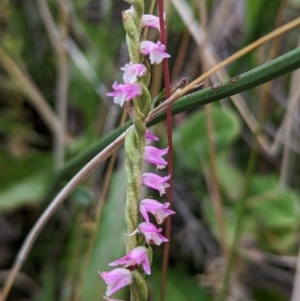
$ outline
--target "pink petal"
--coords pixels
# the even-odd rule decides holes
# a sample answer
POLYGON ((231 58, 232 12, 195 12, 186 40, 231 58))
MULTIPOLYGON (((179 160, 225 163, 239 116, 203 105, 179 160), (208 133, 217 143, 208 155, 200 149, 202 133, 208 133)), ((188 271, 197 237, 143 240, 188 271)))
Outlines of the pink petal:
POLYGON ((154 135, 147 129, 146 128, 145 136, 147 144, 148 144, 152 141, 159 141, 159 138, 154 135))
POLYGON ((144 55, 149 55, 150 60, 151 64, 157 64, 161 63, 164 58, 169 58, 170 56, 168 53, 164 52, 166 46, 159 41, 155 44, 154 42, 148 41, 142 41, 140 45, 140 52, 144 55))
MULTIPOLYGON (((146 27, 150 27, 157 28, 160 32, 160 29, 159 18, 153 15, 147 14, 146 14, 142 16, 142 22, 141 24, 142 28, 146 27)), ((166 15, 164 12, 164 20, 166 20, 166 15)))
POLYGON ((144 222, 138 225, 141 232, 145 237, 147 244, 153 244, 158 246, 163 242, 165 242, 169 240, 159 233, 163 230, 161 228, 157 229, 156 226, 151 223, 144 222))
POLYGON ((142 205, 140 201, 139 208, 139 210, 141 214, 147 223, 151 222, 149 221, 149 217, 145 206, 142 205))
POLYGON ((151 274, 150 267, 150 263, 148 253, 148 251, 146 247, 141 246, 133 249, 126 255, 123 257, 109 264, 110 266, 123 265, 123 266, 132 270, 137 268, 137 266, 142 264, 144 269, 145 273, 149 275, 151 274))
POLYGON ((168 147, 164 149, 159 149, 155 147, 151 146, 146 146, 145 149, 144 158, 145 162, 151 163, 157 165, 157 169, 161 169, 165 167, 168 163, 167 161, 162 158, 162 156, 168 153, 168 147))
POLYGON ((112 92, 107 93, 107 96, 114 97, 114 103, 118 104, 122 107, 123 106, 125 101, 128 101, 134 98, 134 97, 142 95, 142 88, 138 83, 128 84, 119 84, 115 81, 112 87, 113 87, 114 91, 112 92))
POLYGON ((147 14, 146 14, 142 16, 142 20, 141 24, 142 28, 146 27, 150 27, 157 28, 160 32, 160 29, 159 18, 153 15, 147 14))
POLYGON ((170 179, 170 175, 169 175, 165 177, 161 177, 155 174, 151 173, 143 173, 142 176, 142 185, 147 186, 154 189, 159 191, 161 196, 165 193, 165 189, 169 187, 171 186, 167 183, 165 182, 168 181, 170 179))
POLYGON ((107 289, 106 294, 108 297, 115 293, 117 291, 126 286, 131 284, 132 282, 132 276, 131 272, 127 269, 123 268, 117 268, 113 270, 108 272, 99 272, 100 275, 106 283, 107 285, 107 289))
POLYGON ((124 83, 128 83, 132 84, 137 81, 137 77, 141 77, 147 74, 147 69, 145 65, 141 64, 134 64, 130 62, 120 69, 124 71, 123 77, 124 83))
POLYGON ((175 211, 168 209, 167 209, 170 205, 171 204, 167 202, 163 204, 153 199, 144 199, 140 201, 139 205, 139 209, 142 215, 147 222, 149 222, 149 218, 147 212, 148 212, 152 213, 155 217, 158 224, 162 224, 167 217, 172 214, 175 214, 175 211), (144 217, 146 216, 147 218, 144 217))

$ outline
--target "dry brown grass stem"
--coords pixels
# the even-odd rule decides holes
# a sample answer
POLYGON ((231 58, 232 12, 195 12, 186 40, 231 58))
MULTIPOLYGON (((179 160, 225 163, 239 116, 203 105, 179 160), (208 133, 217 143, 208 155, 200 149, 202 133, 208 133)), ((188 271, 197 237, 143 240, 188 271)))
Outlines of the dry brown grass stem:
MULTIPOLYGON (((263 125, 262 124, 265 118, 265 115, 270 95, 272 81, 270 81, 263 85, 262 91, 261 94, 261 105, 259 106, 258 119, 259 124, 263 125)), ((280 51, 280 46, 282 38, 282 36, 279 36, 273 40, 271 45, 271 49, 269 53, 268 60, 270 61, 274 59, 279 55, 280 51)), ((280 27, 283 24, 284 20, 284 12, 287 2, 287 0, 282 0, 280 4, 279 11, 277 15, 275 27, 276 28, 280 27)))
MULTIPOLYGON (((210 187, 210 196, 213 204, 214 212, 219 233, 221 248, 225 258, 228 258, 229 252, 229 246, 228 246, 226 226, 223 202, 220 190, 219 178, 216 160, 216 148, 214 138, 214 126, 212 114, 212 104, 208 104, 204 106, 206 121, 206 132, 208 144, 209 162, 211 177, 207 177, 207 181, 212 182, 207 186, 210 187)), ((206 36, 207 24, 207 8, 204 0, 199 1, 199 13, 203 30, 203 40, 202 47, 199 46, 200 59, 202 63, 202 68, 204 74, 207 69, 206 66, 206 62, 207 58, 205 49, 207 48, 207 40, 206 36)), ((204 88, 209 86, 209 77, 204 82, 204 88)))
MULTIPOLYGON (((294 177, 293 172, 293 165, 294 153, 293 149, 300 149, 294 144, 299 144, 298 138, 295 139, 294 135, 295 131, 294 128, 299 128, 294 126, 295 120, 294 115, 298 113, 299 111, 300 89, 300 85, 298 85, 295 90, 290 89, 291 93, 288 99, 288 106, 287 111, 284 116, 283 125, 278 131, 282 131, 284 142, 283 156, 282 158, 280 174, 280 186, 283 187, 289 186, 293 177, 294 177)), ((297 76, 299 79, 300 72, 298 69, 293 76, 297 76)))
POLYGON ((185 30, 182 37, 178 51, 176 55, 176 57, 172 72, 172 77, 171 82, 173 82, 177 79, 178 79, 180 75, 179 75, 181 70, 185 63, 185 56, 187 51, 188 45, 190 41, 190 35, 189 31, 185 30))
MULTIPOLYGON (((58 5, 61 23, 61 30, 58 29, 51 14, 47 1, 42 1, 36 0, 38 9, 54 50, 56 58, 56 70, 57 74, 56 85, 56 89, 55 106, 62 125, 64 129, 66 128, 67 118, 67 103, 68 83, 69 79, 68 72, 68 57, 66 47, 67 49, 68 35, 68 5, 67 0, 59 0, 58 5)), ((59 135, 54 137, 54 165, 56 169, 60 168, 62 165, 64 160, 65 144, 65 136, 63 130, 59 135)))

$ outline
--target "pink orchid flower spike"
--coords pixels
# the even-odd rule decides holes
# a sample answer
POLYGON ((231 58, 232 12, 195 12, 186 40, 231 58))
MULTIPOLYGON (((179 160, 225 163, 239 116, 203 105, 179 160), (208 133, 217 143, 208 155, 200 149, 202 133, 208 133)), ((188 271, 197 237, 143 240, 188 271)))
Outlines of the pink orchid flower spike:
POLYGON ((154 216, 158 224, 162 224, 169 215, 175 214, 175 211, 168 209, 166 209, 170 206, 170 202, 166 202, 163 204, 153 199, 142 199, 139 204, 139 208, 140 212, 147 223, 149 223, 149 219, 148 212, 152 213, 154 216))
POLYGON ((140 246, 131 250, 128 254, 121 258, 109 264, 111 266, 123 265, 124 267, 130 269, 128 270, 133 270, 137 268, 141 263, 146 274, 150 275, 151 274, 149 257, 147 248, 142 246, 140 246))
POLYGON ((122 288, 132 283, 132 276, 131 272, 127 269, 123 268, 117 268, 113 270, 108 272, 98 272, 99 274, 107 284, 107 288, 106 295, 109 297, 116 292, 122 288))

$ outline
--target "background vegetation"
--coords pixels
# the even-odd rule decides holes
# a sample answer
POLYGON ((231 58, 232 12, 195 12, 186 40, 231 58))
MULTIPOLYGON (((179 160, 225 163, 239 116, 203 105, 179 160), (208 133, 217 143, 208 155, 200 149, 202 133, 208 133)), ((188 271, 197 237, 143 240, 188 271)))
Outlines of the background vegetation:
MULTIPOLYGON (((213 300, 222 293, 222 284, 230 277, 227 300, 292 301, 300 300, 299 291, 292 294, 299 244, 299 152, 300 148, 299 115, 299 59, 299 29, 294 29, 263 45, 212 75, 200 88, 209 87, 180 99, 173 120, 174 183, 173 192, 173 206, 177 213, 172 219, 170 254, 165 300, 182 301, 213 300), (290 54, 269 67, 267 63, 286 53, 290 54), (239 75, 253 69, 252 78, 239 75), (254 80, 264 76, 260 83, 254 80)), ((120 12, 129 6, 123 1, 89 0, 1 0, 0 5, 0 280, 2 286, 26 236, 38 218, 64 185, 104 147, 116 137, 115 133, 124 131, 124 113, 106 96, 114 80, 122 78, 120 69, 128 60, 120 12)), ((124 254, 124 206, 126 185, 123 167, 123 148, 103 164, 80 184, 51 218, 42 231, 29 254, 9 296, 9 300, 100 300, 105 293, 105 285, 97 274, 97 270, 108 270, 107 264, 124 254)), ((300 4, 299 0, 189 0, 165 0, 171 79, 174 86, 184 77, 192 80, 250 43, 299 16, 300 4)), ((156 248, 152 275, 147 278, 151 300, 158 300, 161 278, 162 248, 156 248)), ((163 89, 161 65, 152 70, 151 92, 154 99, 163 89)), ((160 138, 162 148, 166 143, 166 123, 157 119, 151 128, 160 138)), ((149 30, 149 39, 157 39, 157 31, 149 30)), ((126 299, 126 289, 118 297, 126 299)), ((146 1, 147 12, 150 8, 150 1, 146 1)))

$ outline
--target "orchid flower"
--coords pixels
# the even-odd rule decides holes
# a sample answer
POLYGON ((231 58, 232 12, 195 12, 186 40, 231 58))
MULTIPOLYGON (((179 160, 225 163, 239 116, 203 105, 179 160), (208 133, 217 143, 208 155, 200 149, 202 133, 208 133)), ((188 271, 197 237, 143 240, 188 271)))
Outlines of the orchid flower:
POLYGON ((107 289, 106 294, 108 297, 110 296, 122 288, 132 283, 132 276, 131 272, 127 269, 123 268, 117 268, 113 270, 108 272, 98 272, 99 274, 107 284, 107 289))
POLYGON ((165 182, 168 181, 170 179, 170 175, 163 177, 161 177, 153 173, 143 173, 142 176, 142 185, 147 186, 151 188, 159 191, 161 197, 164 193, 165 195, 165 189, 171 186, 167 183, 165 182))
POLYGON ((149 55, 150 60, 151 64, 157 64, 161 63, 164 58, 169 58, 170 56, 168 53, 164 52, 166 46, 159 41, 157 41, 157 43, 153 43, 155 42, 144 40, 146 41, 142 41, 140 45, 140 52, 144 55, 149 55))
POLYGON ((159 149, 155 147, 151 146, 146 146, 145 149, 144 157, 144 161, 150 163, 155 164, 157 167, 157 169, 163 169, 168 163, 167 161, 162 158, 162 156, 168 153, 168 147, 164 149, 159 149))
POLYGON ((120 69, 124 71, 123 77, 124 83, 128 84, 132 84, 136 82, 137 81, 137 77, 141 77, 147 74, 147 69, 145 65, 141 64, 134 64, 130 62, 120 69))
POLYGON ((159 138, 154 135, 147 129, 146 130, 145 135, 147 145, 148 144, 152 142, 150 141, 159 141, 159 138))
POLYGON ((125 268, 129 268, 131 271, 132 269, 131 268, 137 268, 137 266, 142 264, 144 270, 146 274, 150 275, 151 274, 149 257, 147 248, 142 246, 140 246, 131 250, 128 254, 121 258, 109 264, 111 266, 123 265, 125 268))
MULTIPOLYGON (((156 28, 160 31, 159 17, 152 15, 148 14, 144 14, 142 18, 142 20, 141 24, 142 28, 149 27, 156 28)), ((164 12, 164 20, 166 19, 166 15, 164 12)))
POLYGON ((149 223, 149 217, 147 212, 149 212, 153 214, 158 224, 162 224, 169 215, 175 214, 175 211, 168 209, 166 209, 170 206, 170 202, 166 202, 163 204, 153 199, 142 199, 139 204, 139 208, 140 212, 147 223, 149 223))
POLYGON ((145 237, 147 244, 152 244, 158 246, 163 242, 167 242, 169 240, 160 233, 162 230, 161 228, 157 228, 154 224, 145 222, 139 224, 139 232, 141 232, 145 237))
MULTIPOLYGON (((148 14, 144 14, 142 17, 141 22, 141 26, 142 28, 149 27, 156 28, 160 31, 159 17, 158 17, 154 15, 148 14)), ((124 14, 131 13, 133 16, 134 14, 134 7, 132 6, 124 12, 126 13, 124 14)), ((164 20, 166 19, 166 15, 164 12, 164 20)))
POLYGON ((113 85, 114 92, 111 92, 107 93, 107 96, 114 97, 114 102, 122 107, 123 106, 125 101, 128 101, 134 98, 134 97, 142 95, 142 88, 140 84, 136 83, 131 84, 129 83, 123 84, 119 84, 115 81, 113 85))

